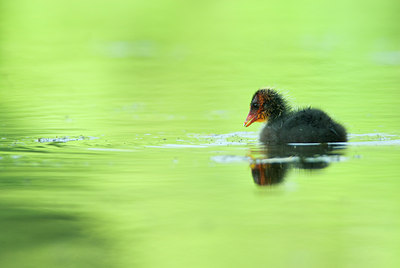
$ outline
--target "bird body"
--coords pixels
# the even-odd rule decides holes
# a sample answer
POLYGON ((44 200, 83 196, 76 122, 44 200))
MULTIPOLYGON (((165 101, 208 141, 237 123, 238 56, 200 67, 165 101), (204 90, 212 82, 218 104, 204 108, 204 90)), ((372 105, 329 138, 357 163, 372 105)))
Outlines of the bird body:
POLYGON ((250 125, 254 122, 267 122, 260 134, 260 141, 266 144, 304 143, 347 142, 347 136, 345 128, 341 125, 337 123, 329 116, 321 110, 312 108, 308 108, 297 110, 292 110, 283 97, 279 93, 272 89, 260 89, 254 95, 251 102, 249 114, 244 124, 246 127, 250 125))

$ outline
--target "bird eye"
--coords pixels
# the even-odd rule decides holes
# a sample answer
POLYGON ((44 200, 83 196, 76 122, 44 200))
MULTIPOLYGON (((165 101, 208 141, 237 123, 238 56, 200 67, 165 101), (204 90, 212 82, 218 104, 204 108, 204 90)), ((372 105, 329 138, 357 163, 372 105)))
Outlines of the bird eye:
POLYGON ((257 103, 252 103, 252 108, 257 109, 259 108, 259 104, 257 103))

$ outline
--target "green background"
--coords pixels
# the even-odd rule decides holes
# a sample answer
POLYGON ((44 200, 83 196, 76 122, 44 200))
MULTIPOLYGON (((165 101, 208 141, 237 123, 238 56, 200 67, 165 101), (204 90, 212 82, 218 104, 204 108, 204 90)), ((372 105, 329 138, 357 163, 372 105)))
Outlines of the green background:
POLYGON ((173 1, 16 1, 0 1, 0 229, 0 267, 398 267, 400 263, 399 153, 398 138, 400 134, 400 54, 399 1, 173 1), (266 86, 278 88, 294 106, 312 106, 325 110, 349 130, 351 143, 345 151, 345 160, 318 171, 291 170, 283 183, 276 186, 261 187, 253 184, 248 161, 215 162, 215 156, 232 156, 236 160, 252 155, 261 147, 256 142, 259 123, 246 129, 242 127, 253 91, 266 86), (62 143, 39 143, 37 139, 65 137, 86 139, 62 143))

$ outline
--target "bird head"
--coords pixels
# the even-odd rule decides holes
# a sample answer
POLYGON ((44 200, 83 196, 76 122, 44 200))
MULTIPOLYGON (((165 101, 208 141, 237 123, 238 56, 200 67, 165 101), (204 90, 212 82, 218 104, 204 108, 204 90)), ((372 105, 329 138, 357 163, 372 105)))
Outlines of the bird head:
POLYGON ((250 126, 253 122, 265 122, 269 120, 267 119, 278 117, 286 111, 286 104, 283 98, 273 89, 265 88, 266 89, 261 89, 256 92, 253 96, 250 105, 250 110, 243 125, 246 127, 250 126))

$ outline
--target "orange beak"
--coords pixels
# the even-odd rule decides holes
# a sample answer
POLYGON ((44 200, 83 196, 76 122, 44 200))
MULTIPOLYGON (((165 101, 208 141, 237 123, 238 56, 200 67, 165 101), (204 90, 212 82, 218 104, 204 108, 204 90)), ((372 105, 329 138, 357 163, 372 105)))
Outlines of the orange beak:
POLYGON ((258 120, 258 114, 259 113, 250 111, 244 123, 245 128, 246 127, 250 126, 250 125, 258 120))

